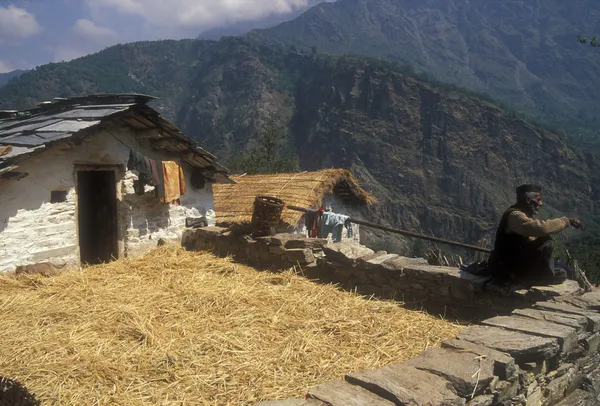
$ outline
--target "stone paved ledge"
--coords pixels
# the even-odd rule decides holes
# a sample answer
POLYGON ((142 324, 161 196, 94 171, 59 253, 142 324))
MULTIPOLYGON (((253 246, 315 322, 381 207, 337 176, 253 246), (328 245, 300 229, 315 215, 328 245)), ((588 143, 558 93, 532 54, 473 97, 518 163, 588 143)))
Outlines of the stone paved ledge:
POLYGON ((479 324, 464 329, 455 339, 443 341, 442 348, 429 350, 406 362, 368 371, 350 372, 341 380, 325 383, 309 390, 304 399, 292 399, 257 403, 261 406, 323 406, 396 405, 433 406, 437 405, 504 406, 599 405, 600 399, 600 291, 585 293, 572 281, 557 286, 541 287, 507 293, 481 290, 483 280, 453 268, 428 266, 424 261, 371 250, 357 245, 341 244, 327 244, 323 241, 284 234, 256 239, 234 235, 228 230, 216 227, 185 231, 182 244, 188 249, 211 250, 221 255, 232 255, 238 260, 278 270, 293 266, 299 267, 309 276, 366 294, 421 303, 433 302, 454 309, 460 309, 475 316, 479 324))

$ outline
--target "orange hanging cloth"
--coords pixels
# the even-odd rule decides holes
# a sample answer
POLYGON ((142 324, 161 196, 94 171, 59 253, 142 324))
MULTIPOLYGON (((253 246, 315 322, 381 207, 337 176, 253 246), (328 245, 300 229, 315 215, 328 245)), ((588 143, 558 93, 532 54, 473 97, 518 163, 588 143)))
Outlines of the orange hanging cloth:
POLYGON ((164 197, 160 198, 162 203, 172 203, 180 205, 180 197, 186 194, 186 188, 183 170, 182 167, 175 162, 171 161, 162 161, 162 165, 164 184, 164 197))

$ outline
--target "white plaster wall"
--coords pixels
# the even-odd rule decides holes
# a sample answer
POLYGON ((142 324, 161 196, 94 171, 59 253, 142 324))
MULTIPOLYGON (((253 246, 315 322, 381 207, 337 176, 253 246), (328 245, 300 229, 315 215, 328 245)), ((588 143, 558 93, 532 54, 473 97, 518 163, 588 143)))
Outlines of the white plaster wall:
MULTIPOLYGON (((74 265, 79 263, 76 211, 76 183, 75 164, 101 164, 126 166, 130 147, 153 159, 168 160, 175 158, 152 150, 138 143, 130 129, 110 130, 114 136, 103 131, 86 138, 81 146, 64 149, 54 147, 20 164, 19 171, 29 173, 26 178, 0 183, 0 271, 13 270, 15 266, 43 262, 74 265), (49 203, 52 190, 68 191, 67 201, 63 203, 49 203)), ((133 191, 133 181, 136 177, 136 173, 128 172, 117 174, 118 215, 120 236, 126 256, 133 256, 155 246, 159 238, 170 240, 180 240, 186 216, 194 217, 205 215, 214 222, 214 208, 211 184, 203 189, 195 191, 187 181, 187 194, 181 198, 181 206, 161 204, 151 190, 143 196, 136 196, 133 191)), ((189 179, 191 168, 184 164, 184 176, 189 179)))

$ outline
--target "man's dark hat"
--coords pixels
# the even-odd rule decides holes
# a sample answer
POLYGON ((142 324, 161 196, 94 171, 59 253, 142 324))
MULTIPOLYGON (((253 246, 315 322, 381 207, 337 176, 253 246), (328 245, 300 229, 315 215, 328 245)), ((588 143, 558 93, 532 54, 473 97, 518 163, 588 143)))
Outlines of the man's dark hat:
POLYGON ((523 195, 523 194, 532 192, 535 193, 540 193, 542 192, 542 188, 540 186, 532 184, 526 184, 518 187, 517 186, 516 192, 518 196, 523 195))

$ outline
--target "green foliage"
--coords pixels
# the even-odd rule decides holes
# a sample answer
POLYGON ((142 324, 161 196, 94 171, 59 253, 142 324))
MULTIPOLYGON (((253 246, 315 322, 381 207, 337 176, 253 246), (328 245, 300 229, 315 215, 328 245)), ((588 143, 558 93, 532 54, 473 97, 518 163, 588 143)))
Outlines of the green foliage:
POLYGON ((427 258, 428 246, 428 245, 424 240, 415 238, 412 243, 410 248, 410 252, 413 257, 420 258, 427 258))
POLYGON ((244 172, 250 174, 263 174, 287 172, 293 172, 297 171, 299 166, 297 157, 289 151, 287 147, 288 135, 286 130, 281 121, 273 118, 269 118, 268 122, 259 136, 255 146, 244 152, 236 160, 235 167, 244 172))
POLYGON ((572 257, 578 261, 579 265, 586 273, 591 283, 600 283, 600 227, 596 226, 586 228, 581 237, 574 239, 566 244, 570 252, 572 257))
POLYGON ((600 48, 600 44, 598 41, 598 37, 594 36, 590 38, 582 37, 580 34, 577 38, 580 43, 584 45, 588 44, 593 47, 600 48))

